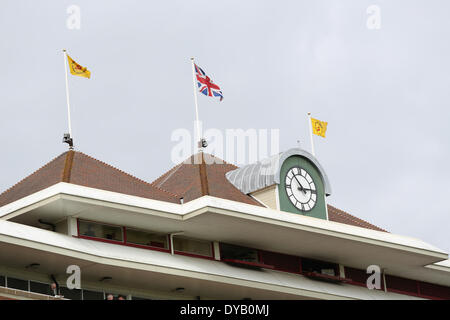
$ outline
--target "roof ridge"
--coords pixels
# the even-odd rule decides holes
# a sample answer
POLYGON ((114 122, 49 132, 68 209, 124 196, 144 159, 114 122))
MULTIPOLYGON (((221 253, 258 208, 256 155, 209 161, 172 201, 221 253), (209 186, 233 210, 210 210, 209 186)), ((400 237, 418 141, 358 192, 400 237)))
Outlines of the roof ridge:
POLYGON ((228 162, 223 159, 216 156, 212 154, 208 153, 203 153, 205 154, 220 160, 224 163, 223 164, 231 165, 231 167, 232 165, 235 169, 240 168, 234 164, 228 162))
POLYGON ((388 231, 369 222, 355 216, 347 212, 332 205, 328 204, 328 205, 337 211, 336 213, 342 216, 343 216, 342 213, 348 215, 351 220, 356 223, 362 227, 364 227, 363 224, 367 224, 371 226, 381 230, 385 232, 389 232, 388 231))
POLYGON ((153 188, 155 188, 161 191, 166 193, 171 196, 176 198, 179 199, 179 195, 173 193, 155 186, 148 182, 130 174, 107 163, 103 161, 97 159, 82 152, 78 151, 76 151, 76 152, 85 156, 93 160, 111 168, 120 172, 140 182, 144 183, 153 188))
POLYGON ((31 173, 18 182, 13 185, 0 194, 0 196, 2 196, 6 194, 12 190, 14 188, 22 183, 26 180, 34 175, 43 169, 47 167, 56 160, 65 154, 69 153, 68 152, 67 150, 66 152, 64 152, 55 157, 44 165, 40 167, 36 170, 31 173))
POLYGON ((75 152, 73 150, 69 150, 67 153, 65 161, 64 168, 62 174, 62 182, 70 183, 71 173, 73 162, 75 152))
POLYGON ((201 162, 199 165, 199 170, 201 186, 202 195, 209 195, 209 188, 207 174, 206 163, 205 161, 203 152, 201 152, 201 162))
MULTIPOLYGON (((194 154, 193 154, 188 157, 184 160, 165 172, 159 176, 155 179, 153 181, 151 184, 155 186, 158 185, 162 184, 164 182, 158 182, 158 180, 159 180, 166 175, 168 175, 166 180, 174 173, 184 164, 193 164, 195 165, 197 163, 186 163, 187 160, 192 158, 199 154, 200 152, 194 154)), ((240 168, 239 167, 231 163, 229 163, 222 159, 216 156, 209 153, 205 153, 201 152, 202 153, 204 154, 220 160, 224 163, 223 164, 229 165, 234 167, 234 169, 240 168)))

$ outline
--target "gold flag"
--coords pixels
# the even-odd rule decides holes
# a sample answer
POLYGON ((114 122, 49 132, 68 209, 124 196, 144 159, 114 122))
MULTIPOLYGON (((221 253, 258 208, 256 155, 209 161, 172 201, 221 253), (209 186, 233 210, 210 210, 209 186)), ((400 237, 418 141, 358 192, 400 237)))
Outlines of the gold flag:
POLYGON ((90 72, 86 67, 83 67, 76 62, 68 55, 67 55, 69 66, 70 71, 72 75, 81 76, 81 77, 90 78, 91 73, 90 72))
POLYGON ((325 138, 325 135, 328 123, 312 118, 311 117, 312 129, 313 133, 320 136, 325 138))

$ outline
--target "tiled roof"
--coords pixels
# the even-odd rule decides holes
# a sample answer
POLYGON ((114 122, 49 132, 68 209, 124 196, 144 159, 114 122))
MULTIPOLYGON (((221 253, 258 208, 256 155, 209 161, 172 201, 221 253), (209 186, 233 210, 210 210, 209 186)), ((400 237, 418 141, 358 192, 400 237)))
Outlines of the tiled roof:
MULTIPOLYGON (((192 156, 185 161, 177 165, 150 184, 83 153, 75 151, 68 151, 60 155, 0 195, 0 207, 44 189, 60 182, 65 182, 88 187, 174 203, 180 203, 180 198, 187 202, 206 195, 240 202, 258 206, 263 206, 250 196, 243 193, 231 184, 226 177, 226 173, 237 168, 237 167, 209 154, 201 153, 192 156)), ((378 227, 332 206, 328 204, 328 212, 329 220, 337 222, 380 231, 386 231, 378 227)))
POLYGON ((152 185, 158 188, 172 192, 183 198, 185 202, 191 201, 204 195, 208 195, 220 198, 241 202, 258 206, 263 206, 251 197, 243 193, 233 186, 225 177, 226 172, 236 169, 237 167, 209 154, 203 153, 197 153, 164 174, 154 181, 152 185))
POLYGON ((344 211, 330 205, 327 205, 328 209, 328 217, 330 221, 332 221, 347 224, 374 230, 387 232, 387 231, 372 224, 368 222, 358 218, 344 211))
POLYGON ((179 203, 179 198, 175 195, 152 186, 148 183, 80 152, 73 151, 69 151, 60 155, 12 187, 0 194, 0 207, 44 189, 60 182, 64 182, 110 191, 117 192, 147 198, 171 202, 175 203, 179 203))

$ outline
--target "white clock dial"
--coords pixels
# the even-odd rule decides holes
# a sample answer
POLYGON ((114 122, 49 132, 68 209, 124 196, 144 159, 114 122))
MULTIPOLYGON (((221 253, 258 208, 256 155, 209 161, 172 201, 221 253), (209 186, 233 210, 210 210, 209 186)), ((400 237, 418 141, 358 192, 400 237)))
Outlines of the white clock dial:
POLYGON ((313 209, 317 201, 317 192, 315 184, 309 173, 304 169, 300 167, 292 167, 287 173, 285 179, 285 185, 286 193, 289 199, 295 207, 304 212, 309 211, 313 209))

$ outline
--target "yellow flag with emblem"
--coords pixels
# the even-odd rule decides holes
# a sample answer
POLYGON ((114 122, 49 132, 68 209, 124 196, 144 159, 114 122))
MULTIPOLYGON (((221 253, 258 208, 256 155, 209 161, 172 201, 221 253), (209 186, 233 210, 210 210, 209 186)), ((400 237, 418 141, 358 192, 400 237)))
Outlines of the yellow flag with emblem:
POLYGON ((312 129, 313 133, 317 135, 325 138, 325 134, 327 129, 327 122, 321 121, 317 119, 311 118, 312 125, 312 129))
POLYGON ((91 73, 90 72, 86 67, 83 67, 76 62, 67 54, 67 55, 69 66, 70 71, 72 75, 81 76, 81 77, 90 78, 91 73))

